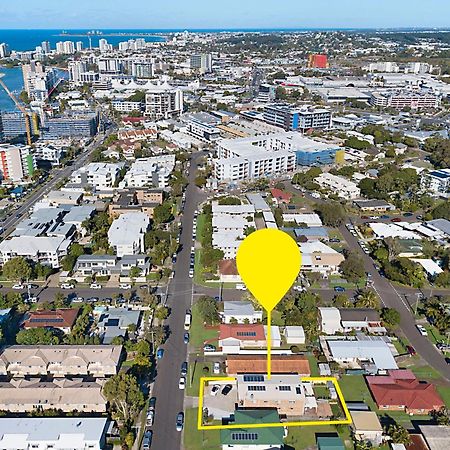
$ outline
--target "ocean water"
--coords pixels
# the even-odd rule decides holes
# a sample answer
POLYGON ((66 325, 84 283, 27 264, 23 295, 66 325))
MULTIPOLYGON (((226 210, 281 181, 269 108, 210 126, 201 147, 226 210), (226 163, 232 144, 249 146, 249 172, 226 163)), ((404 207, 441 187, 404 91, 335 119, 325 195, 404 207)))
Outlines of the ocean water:
MULTIPOLYGON (((22 72, 20 67, 12 68, 6 68, 0 67, 0 73, 4 74, 2 79, 9 89, 11 91, 18 95, 22 91, 23 87, 23 83, 22 72)), ((1 86, 0 88, 0 111, 11 111, 15 110, 15 106, 13 102, 5 92, 1 86)))

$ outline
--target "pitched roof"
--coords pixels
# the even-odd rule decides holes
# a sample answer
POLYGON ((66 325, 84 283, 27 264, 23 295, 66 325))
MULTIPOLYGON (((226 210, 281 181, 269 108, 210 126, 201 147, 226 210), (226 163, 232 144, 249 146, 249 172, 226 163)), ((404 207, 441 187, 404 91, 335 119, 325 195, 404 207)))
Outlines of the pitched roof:
POLYGON ((416 377, 412 375, 410 371, 397 371, 391 370, 387 376, 370 376, 366 377, 369 388, 378 406, 405 406, 406 409, 418 409, 429 410, 438 409, 445 404, 437 392, 435 386, 427 382, 419 382, 416 377))
POLYGON ((219 263, 219 273, 222 275, 238 275, 238 273, 235 259, 230 259, 226 260, 221 260, 219 263))
POLYGON ((234 424, 242 424, 243 428, 221 430, 220 435, 222 445, 283 445, 284 430, 283 427, 276 427, 256 428, 246 429, 245 425, 251 424, 268 423, 275 423, 280 421, 279 416, 276 410, 270 409, 260 409, 256 410, 237 410, 234 415, 235 419, 234 424))
POLYGON ((270 190, 272 197, 277 199, 277 200, 285 202, 289 202, 292 197, 292 194, 285 192, 279 189, 274 188, 270 189, 270 190))
POLYGON ((80 309, 58 309, 56 310, 45 310, 32 312, 28 314, 26 319, 23 324, 24 328, 40 328, 44 327, 61 328, 71 328, 75 322, 80 309))
POLYGON ((340 308, 339 310, 341 317, 341 321, 367 321, 376 322, 380 321, 380 316, 378 312, 374 309, 366 308, 340 308))
POLYGON ((229 338, 234 338, 242 341, 249 340, 253 341, 258 340, 265 340, 264 328, 262 324, 221 324, 220 327, 219 339, 221 340, 229 338))
MULTIPOLYGON (((230 374, 245 373, 267 373, 267 359, 266 355, 228 355, 227 360, 227 371, 230 374)), ((300 355, 272 355, 271 361, 271 369, 272 373, 294 373, 304 375, 310 375, 310 368, 308 359, 300 355)))

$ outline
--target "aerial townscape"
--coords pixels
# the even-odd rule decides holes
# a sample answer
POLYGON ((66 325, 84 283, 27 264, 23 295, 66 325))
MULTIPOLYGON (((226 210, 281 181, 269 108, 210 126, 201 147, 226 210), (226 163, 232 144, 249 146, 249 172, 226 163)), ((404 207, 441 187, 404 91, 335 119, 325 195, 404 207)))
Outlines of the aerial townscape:
POLYGON ((0 449, 11 450, 141 450, 445 450, 450 444, 450 29, 426 29, 158 30, 150 22, 146 30, 77 29, 21 30, 19 22, 0 33, 0 449), (235 257, 244 238, 265 228, 283 231, 296 240, 303 263, 294 284, 268 317, 239 274, 235 257), (271 374, 266 359, 270 342, 271 374))

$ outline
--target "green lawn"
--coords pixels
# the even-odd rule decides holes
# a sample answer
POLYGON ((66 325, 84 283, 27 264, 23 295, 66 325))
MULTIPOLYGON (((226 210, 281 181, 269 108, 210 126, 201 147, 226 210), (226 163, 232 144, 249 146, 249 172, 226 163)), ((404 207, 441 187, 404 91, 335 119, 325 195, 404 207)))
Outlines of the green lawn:
POLYGON ((324 426, 290 427, 288 429, 288 434, 285 440, 286 450, 302 450, 316 445, 316 434, 331 433, 337 433, 343 440, 347 449, 353 449, 353 443, 350 437, 350 432, 348 427, 346 426, 339 427, 339 432, 335 426, 325 425, 324 426))
POLYGON ((197 420, 198 408, 190 408, 185 411, 184 438, 184 444, 185 450, 197 450, 201 449, 206 450, 221 450, 220 439, 220 430, 215 430, 199 431, 197 428, 197 420))
POLYGON ((419 380, 428 380, 437 379, 441 378, 441 377, 440 373, 436 371, 436 370, 429 366, 412 366, 414 367, 410 367, 410 368, 415 375, 416 375, 419 380))
POLYGON ((440 342, 446 342, 446 337, 439 332, 437 328, 432 325, 426 325, 425 327, 428 333, 428 339, 434 344, 436 344, 440 342))
POLYGON ((199 362, 195 363, 196 362, 190 362, 189 367, 187 378, 187 382, 186 395, 188 396, 199 397, 200 378, 207 376, 212 376, 212 363, 199 362), (209 373, 205 374, 203 371, 204 367, 209 367, 209 373))
POLYGON ((319 372, 317 359, 312 355, 307 355, 309 362, 311 374, 313 377, 319 376, 319 372))
POLYGON ((197 308, 197 304, 194 304, 191 310, 192 314, 192 320, 190 330, 190 344, 194 347, 201 352, 205 341, 217 340, 218 336, 218 329, 205 329, 197 308))
POLYGON ((437 386, 438 393, 439 393, 444 402, 448 409, 449 407, 450 409, 450 388, 446 386, 437 386))

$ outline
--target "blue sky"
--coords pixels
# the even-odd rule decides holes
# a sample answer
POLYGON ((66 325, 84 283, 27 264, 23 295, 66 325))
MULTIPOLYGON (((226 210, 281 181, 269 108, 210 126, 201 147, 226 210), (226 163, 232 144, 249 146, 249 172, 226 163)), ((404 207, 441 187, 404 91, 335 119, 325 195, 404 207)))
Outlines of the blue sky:
POLYGON ((0 0, 0 28, 134 28, 254 28, 258 27, 271 28, 347 27, 354 28, 377 27, 450 27, 450 0, 277 0, 129 0, 0 0))

